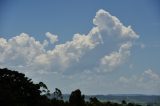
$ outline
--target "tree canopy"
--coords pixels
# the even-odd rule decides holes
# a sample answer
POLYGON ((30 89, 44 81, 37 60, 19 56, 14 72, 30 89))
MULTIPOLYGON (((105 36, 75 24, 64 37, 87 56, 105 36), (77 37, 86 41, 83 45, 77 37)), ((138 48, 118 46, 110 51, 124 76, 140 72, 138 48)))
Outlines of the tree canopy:
POLYGON ((16 71, 12 71, 5 68, 6 69, 0 69, 0 100, 0 104, 1 106, 8 105, 13 105, 11 106, 18 105, 26 105, 30 106, 39 104, 41 99, 46 97, 42 95, 40 94, 45 90, 41 91, 40 89, 42 88, 46 90, 44 91, 48 91, 47 86, 41 82, 38 84, 34 84, 31 79, 28 78, 23 74, 16 71))
POLYGON ((83 106, 85 103, 84 99, 84 95, 81 95, 81 91, 78 89, 74 91, 73 91, 70 96, 69 101, 69 102, 71 106, 83 106))

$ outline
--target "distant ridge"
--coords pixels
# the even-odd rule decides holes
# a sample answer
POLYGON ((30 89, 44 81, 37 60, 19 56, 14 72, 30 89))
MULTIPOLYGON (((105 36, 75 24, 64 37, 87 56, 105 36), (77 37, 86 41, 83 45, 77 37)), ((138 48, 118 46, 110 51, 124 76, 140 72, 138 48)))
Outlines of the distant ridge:
MULTIPOLYGON (((128 102, 143 103, 156 104, 160 104, 160 95, 153 95, 137 94, 109 94, 107 95, 85 95, 85 100, 88 101, 89 101, 90 96, 91 97, 95 97, 99 99, 101 101, 107 101, 122 102, 120 101, 124 100, 128 102)), ((63 94, 63 98, 66 102, 67 101, 69 100, 69 96, 71 95, 67 94, 63 94)), ((51 94, 50 98, 53 98, 53 94, 51 94)))

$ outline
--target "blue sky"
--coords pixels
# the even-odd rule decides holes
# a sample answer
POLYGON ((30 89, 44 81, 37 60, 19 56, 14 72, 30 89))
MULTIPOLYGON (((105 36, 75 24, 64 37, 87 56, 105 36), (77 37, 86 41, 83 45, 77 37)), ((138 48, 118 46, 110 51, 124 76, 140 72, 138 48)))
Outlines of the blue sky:
POLYGON ((83 0, 79 1, 75 0, 69 0, 65 1, 59 0, 25 0, 0 0, 0 7, 0 67, 6 67, 17 70, 24 73, 35 81, 44 81, 52 92, 57 87, 61 89, 65 93, 69 93, 73 90, 80 88, 84 94, 110 94, 131 93, 154 94, 160 94, 160 59, 160 35, 160 19, 160 9, 158 0, 150 1, 152 0, 125 0, 121 1, 109 0, 83 0), (124 37, 124 39, 120 39, 116 36, 124 37), (117 18, 120 22, 116 22, 117 18), (131 25, 131 29, 127 27, 131 25))

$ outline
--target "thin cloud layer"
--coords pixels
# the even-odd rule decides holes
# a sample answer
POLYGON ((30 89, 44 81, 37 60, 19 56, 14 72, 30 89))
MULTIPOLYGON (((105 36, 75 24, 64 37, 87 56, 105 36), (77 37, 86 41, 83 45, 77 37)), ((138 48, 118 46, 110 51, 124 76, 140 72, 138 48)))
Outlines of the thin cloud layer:
MULTIPOLYGON (((94 27, 90 31, 88 34, 78 34, 78 33, 74 35, 71 41, 67 41, 63 44, 57 44, 54 49, 46 49, 46 45, 47 47, 49 42, 53 44, 58 41, 58 36, 54 35, 49 32, 46 33, 46 37, 50 40, 44 40, 42 43, 29 35, 25 33, 21 33, 21 34, 15 37, 8 39, 0 38, 0 67, 6 67, 16 69, 21 71, 26 70, 30 70, 30 72, 37 72, 42 73, 53 72, 62 73, 68 71, 68 69, 72 69, 76 66, 76 69, 82 69, 81 71, 98 69, 99 72, 106 72, 114 70, 117 67, 123 64, 131 54, 130 50, 132 46, 132 42, 139 37, 133 30, 130 26, 127 27, 123 25, 117 17, 113 16, 107 11, 101 9, 97 12, 95 17, 93 20, 94 27), (80 68, 87 64, 89 59, 93 66, 86 66, 86 68, 80 68), (99 56, 93 56, 93 54, 97 54, 99 56), (82 60, 86 57, 86 61, 82 60)), ((71 70, 69 71, 75 71, 71 70)))
POLYGON ((149 69, 145 71, 144 74, 145 75, 147 75, 150 79, 155 80, 159 80, 160 82, 160 76, 153 71, 154 70, 149 69))
POLYGON ((132 89, 148 90, 150 91, 149 93, 152 91, 159 92, 160 86, 160 75, 156 73, 154 73, 156 72, 150 69, 145 70, 143 73, 142 73, 138 75, 133 75, 128 77, 127 75, 127 77, 123 76, 120 77, 118 83, 122 85, 120 86, 125 89, 127 88, 132 89))

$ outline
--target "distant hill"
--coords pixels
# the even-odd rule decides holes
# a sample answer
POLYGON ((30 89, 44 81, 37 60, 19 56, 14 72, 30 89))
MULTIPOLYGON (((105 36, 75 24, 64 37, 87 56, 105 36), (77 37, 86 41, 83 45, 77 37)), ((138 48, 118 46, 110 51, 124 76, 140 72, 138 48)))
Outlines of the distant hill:
MULTIPOLYGON (((150 95, 134 94, 111 94, 107 95, 85 95, 85 100, 88 101, 89 101, 89 98, 92 97, 96 97, 101 101, 105 101, 103 102, 108 101, 118 102, 118 103, 122 101, 123 100, 128 101, 126 102, 131 102, 143 104, 151 104, 153 106, 160 106, 160 95, 150 95)), ((71 95, 67 94, 64 94, 63 97, 64 100, 67 101, 69 100, 69 96, 71 95)), ((51 94, 50 98, 53 98, 53 95, 51 94)))
MULTIPOLYGON (((130 94, 124 94, 124 95, 122 94, 120 95, 92 95, 86 96, 86 100, 89 100, 89 98, 95 96, 93 97, 97 97, 100 101, 107 101, 122 102, 120 101, 124 100, 128 102, 131 102, 143 104, 160 104, 160 96, 154 95, 146 95, 132 94, 134 95, 130 94)), ((159 106, 160 106, 160 105, 156 105, 159 106)))

